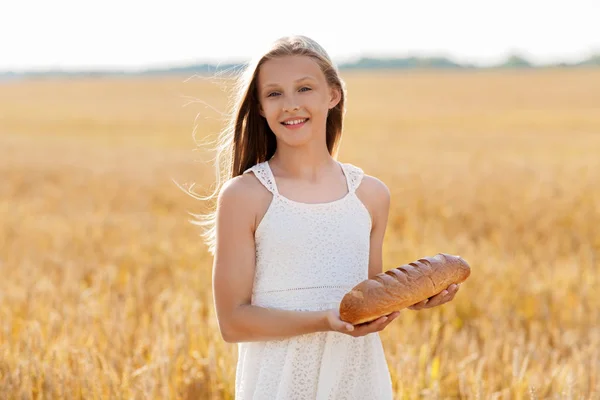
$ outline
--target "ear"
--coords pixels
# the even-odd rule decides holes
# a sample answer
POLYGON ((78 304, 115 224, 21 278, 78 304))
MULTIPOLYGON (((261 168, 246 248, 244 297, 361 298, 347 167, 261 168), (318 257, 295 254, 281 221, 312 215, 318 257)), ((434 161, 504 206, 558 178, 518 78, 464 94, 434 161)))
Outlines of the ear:
POLYGON ((336 87, 332 87, 330 91, 331 95, 330 94, 329 108, 330 110, 336 107, 340 101, 341 99, 341 93, 340 89, 336 87))
POLYGON ((262 105, 261 103, 260 105, 260 101, 258 105, 259 107, 259 114, 264 118, 266 118, 262 105))

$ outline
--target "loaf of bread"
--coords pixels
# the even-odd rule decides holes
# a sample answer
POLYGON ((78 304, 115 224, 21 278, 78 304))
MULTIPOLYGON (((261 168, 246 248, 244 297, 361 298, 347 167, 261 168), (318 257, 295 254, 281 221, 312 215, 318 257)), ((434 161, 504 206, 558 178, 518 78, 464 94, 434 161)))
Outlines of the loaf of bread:
POLYGON ((372 321, 380 317, 416 304, 441 292, 452 284, 457 284, 466 280, 470 274, 470 266, 462 257, 441 253, 431 257, 426 257, 379 274, 358 284, 344 296, 340 304, 339 312, 341 319, 354 325, 372 321))

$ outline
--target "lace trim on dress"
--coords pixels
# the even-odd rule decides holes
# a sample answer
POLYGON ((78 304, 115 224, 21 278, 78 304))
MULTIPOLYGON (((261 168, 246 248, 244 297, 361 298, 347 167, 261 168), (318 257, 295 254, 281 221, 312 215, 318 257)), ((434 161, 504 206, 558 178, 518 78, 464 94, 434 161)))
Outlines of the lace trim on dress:
POLYGON ((299 290, 321 289, 326 288, 346 288, 349 286, 343 285, 326 285, 322 286, 306 287, 291 288, 275 290, 261 291, 254 292, 257 294, 271 293, 278 292, 290 291, 299 290))
POLYGON ((343 164, 345 173, 348 181, 349 191, 353 192, 357 189, 361 182, 364 175, 364 173, 362 169, 355 166, 351 164, 343 164))
MULTIPOLYGON (((273 173, 268 164, 268 160, 257 164, 248 169, 243 173, 253 171, 259 180, 268 190, 274 194, 279 194, 273 173)), ((364 171, 362 169, 351 164, 338 162, 342 169, 346 179, 349 191, 354 192, 360 184, 364 175, 364 171)))
POLYGON ((321 310, 327 308, 335 307, 353 286, 321 286, 319 287, 313 287, 290 289, 256 292, 253 293, 253 299, 252 304, 259 306, 286 309, 307 310, 312 308, 321 310))
POLYGON ((258 180, 272 193, 276 195, 278 194, 278 192, 273 174, 267 166, 265 162, 254 165, 243 173, 253 171, 258 180))

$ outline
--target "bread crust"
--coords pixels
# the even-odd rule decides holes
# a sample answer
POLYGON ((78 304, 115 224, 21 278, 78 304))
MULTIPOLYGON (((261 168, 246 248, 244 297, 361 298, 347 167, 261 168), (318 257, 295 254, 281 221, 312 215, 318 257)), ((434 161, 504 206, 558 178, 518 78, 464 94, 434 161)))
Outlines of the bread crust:
POLYGON ((358 284, 344 296, 340 304, 339 312, 341 319, 354 325, 372 321, 380 317, 413 305, 439 293, 452 284, 457 284, 465 281, 470 276, 470 265, 459 256, 442 253, 430 257, 426 257, 379 274, 358 284))

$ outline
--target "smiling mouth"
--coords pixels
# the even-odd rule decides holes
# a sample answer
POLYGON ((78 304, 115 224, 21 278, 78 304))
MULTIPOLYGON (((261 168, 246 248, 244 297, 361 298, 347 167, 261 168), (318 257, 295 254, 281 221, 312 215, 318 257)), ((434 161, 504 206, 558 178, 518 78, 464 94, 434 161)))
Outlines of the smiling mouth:
POLYGON ((283 125, 289 126, 298 125, 306 122, 307 120, 308 122, 308 118, 303 118, 305 119, 296 119, 288 121, 282 122, 283 125))

